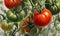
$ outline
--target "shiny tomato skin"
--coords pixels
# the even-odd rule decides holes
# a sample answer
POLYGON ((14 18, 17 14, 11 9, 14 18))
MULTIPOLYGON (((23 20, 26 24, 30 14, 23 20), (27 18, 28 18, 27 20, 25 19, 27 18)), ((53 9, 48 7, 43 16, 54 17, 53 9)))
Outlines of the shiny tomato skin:
POLYGON ((44 8, 43 10, 44 11, 38 14, 35 13, 39 11, 35 10, 34 13, 35 11, 34 15, 33 20, 34 18, 34 24, 38 26, 38 27, 42 27, 47 26, 50 22, 52 18, 52 14, 51 13, 48 9, 44 8))
POLYGON ((21 0, 4 0, 4 3, 6 7, 10 9, 18 6, 21 5, 21 0))

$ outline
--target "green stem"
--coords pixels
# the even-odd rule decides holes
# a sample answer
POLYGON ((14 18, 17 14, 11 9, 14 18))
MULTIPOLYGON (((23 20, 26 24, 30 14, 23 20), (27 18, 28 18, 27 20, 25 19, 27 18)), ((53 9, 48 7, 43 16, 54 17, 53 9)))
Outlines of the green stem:
POLYGON ((32 6, 34 6, 34 2, 33 4, 32 0, 28 0, 30 1, 32 6))
POLYGON ((58 15, 54 17, 56 17, 54 21, 54 26, 57 31, 57 26, 58 22, 56 22, 58 17, 58 16, 58 15))
POLYGON ((37 34, 38 36, 41 32, 42 28, 38 28, 37 26, 37 32, 38 30, 37 34))
POLYGON ((40 10, 37 8, 40 6, 35 5, 32 0, 29 0, 31 4, 33 7, 32 11, 34 12, 34 9, 40 10))
POLYGON ((3 36, 7 36, 7 33, 5 31, 3 36))
POLYGON ((0 6, 2 12, 3 11, 5 14, 6 12, 6 10, 5 10, 1 7, 0 6))
POLYGON ((39 4, 41 8, 41 3, 40 5, 41 1, 37 0, 37 1, 39 4))
POLYGON ((7 18, 2 14, 0 14, 3 18, 3 20, 7 18))
POLYGON ((57 0, 52 0, 52 2, 53 4, 51 5, 55 5, 56 1, 57 0))
POLYGON ((0 4, 4 3, 2 2, 4 1, 0 1, 0 4))

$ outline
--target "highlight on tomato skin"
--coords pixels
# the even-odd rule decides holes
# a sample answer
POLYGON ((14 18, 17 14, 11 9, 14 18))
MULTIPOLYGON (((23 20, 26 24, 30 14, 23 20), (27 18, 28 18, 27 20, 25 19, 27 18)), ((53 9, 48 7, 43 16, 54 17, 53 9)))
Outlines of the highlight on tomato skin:
POLYGON ((22 1, 20 0, 4 0, 4 3, 7 8, 11 9, 20 5, 21 5, 22 1))
POLYGON ((50 21, 51 23, 52 18, 52 14, 48 9, 44 8, 43 10, 44 11, 38 14, 39 13, 35 13, 39 11, 37 10, 34 11, 34 15, 33 20, 34 20, 34 24, 39 27, 44 27, 48 25, 49 25, 50 21))

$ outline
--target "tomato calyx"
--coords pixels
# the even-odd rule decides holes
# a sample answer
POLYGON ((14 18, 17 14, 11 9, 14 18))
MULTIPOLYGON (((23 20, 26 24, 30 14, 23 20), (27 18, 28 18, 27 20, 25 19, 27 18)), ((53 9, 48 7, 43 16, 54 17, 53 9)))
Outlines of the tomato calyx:
POLYGON ((35 9, 34 11, 34 15, 38 15, 39 13, 39 11, 35 9))
POLYGON ((14 0, 11 1, 14 2, 14 0))

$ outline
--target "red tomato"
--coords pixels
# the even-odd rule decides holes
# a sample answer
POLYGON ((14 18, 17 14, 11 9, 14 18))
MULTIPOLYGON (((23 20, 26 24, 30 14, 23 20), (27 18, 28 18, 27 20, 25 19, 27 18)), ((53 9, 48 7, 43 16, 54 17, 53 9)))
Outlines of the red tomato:
POLYGON ((34 15, 33 20, 34 18, 34 24, 38 26, 39 27, 43 27, 49 24, 52 18, 52 14, 51 13, 48 9, 44 8, 43 10, 44 11, 38 14, 39 11, 38 10, 34 10, 34 15))
POLYGON ((4 3, 6 7, 10 9, 15 7, 21 5, 21 0, 4 0, 4 3))
POLYGON ((30 18, 25 18, 23 22, 20 22, 19 26, 20 25, 22 27, 28 25, 29 19, 30 18))

